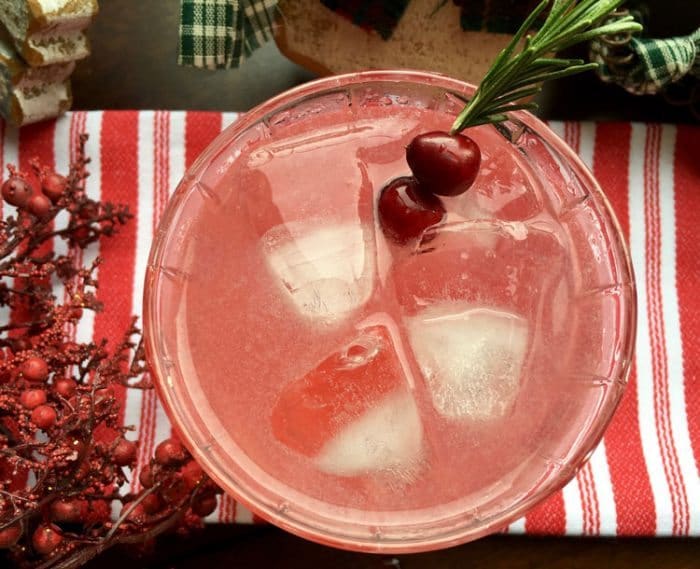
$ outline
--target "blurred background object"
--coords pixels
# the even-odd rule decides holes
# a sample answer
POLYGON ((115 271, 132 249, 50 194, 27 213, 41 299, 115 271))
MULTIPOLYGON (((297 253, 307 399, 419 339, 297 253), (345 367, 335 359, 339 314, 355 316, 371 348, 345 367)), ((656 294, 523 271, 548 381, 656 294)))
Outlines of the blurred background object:
POLYGON ((12 124, 19 126, 59 115, 71 106, 71 91, 70 76, 75 67, 75 62, 88 56, 90 52, 86 31, 98 9, 97 0, 7 0, 0 4, 0 114, 12 124))
MULTIPOLYGON (((102 3, 100 16, 94 20, 90 33, 93 55, 79 64, 73 78, 74 106, 79 109, 139 108, 164 109, 189 109, 239 111, 249 109, 281 91, 314 78, 317 74, 285 58, 273 42, 268 42, 252 53, 239 69, 209 71, 180 66, 177 62, 180 1, 138 2, 131 0, 110 0, 102 3)), ((550 83, 539 97, 541 105, 540 115, 547 119, 594 120, 638 120, 688 123, 695 121, 687 108, 672 106, 655 96, 632 96, 618 86, 603 83, 592 72, 550 83)), ((688 0, 646 0, 649 16, 649 36, 660 37, 689 34, 700 25, 700 2, 688 0)), ((290 0, 299 5, 311 0, 290 0)), ((579 55, 587 57, 585 48, 579 55)))

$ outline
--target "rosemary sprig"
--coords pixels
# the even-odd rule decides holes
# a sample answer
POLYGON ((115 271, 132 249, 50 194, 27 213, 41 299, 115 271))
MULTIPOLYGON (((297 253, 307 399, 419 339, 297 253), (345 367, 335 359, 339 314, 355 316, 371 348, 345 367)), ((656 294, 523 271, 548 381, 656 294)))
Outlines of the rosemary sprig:
POLYGON ((471 126, 499 122, 507 120, 506 112, 522 109, 533 110, 538 106, 535 102, 513 104, 518 100, 535 95, 541 91, 539 84, 544 81, 571 75, 597 67, 598 63, 586 63, 581 59, 566 59, 548 56, 573 45, 590 40, 601 35, 612 35, 641 31, 642 27, 629 15, 607 23, 603 20, 625 0, 543 0, 523 23, 510 42, 499 54, 469 101, 454 122, 450 132, 455 134, 471 126), (537 19, 551 4, 551 9, 539 30, 532 35, 526 35, 537 19), (524 45, 520 51, 515 52, 524 37, 524 45))

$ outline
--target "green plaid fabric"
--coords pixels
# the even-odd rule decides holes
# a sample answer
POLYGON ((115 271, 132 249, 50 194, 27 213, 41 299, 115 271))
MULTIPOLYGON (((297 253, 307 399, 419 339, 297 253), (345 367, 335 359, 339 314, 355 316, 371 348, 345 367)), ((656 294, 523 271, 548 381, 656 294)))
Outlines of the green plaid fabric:
POLYGON ((636 94, 655 94, 677 82, 700 79, 700 28, 688 36, 664 39, 633 38, 621 48, 607 43, 603 40, 591 43, 591 58, 600 64, 598 74, 604 81, 617 83, 630 92, 636 94))
POLYGON ((239 66, 243 60, 272 37, 272 30, 277 0, 181 0, 180 37, 178 59, 180 65, 211 69, 234 68, 239 66))

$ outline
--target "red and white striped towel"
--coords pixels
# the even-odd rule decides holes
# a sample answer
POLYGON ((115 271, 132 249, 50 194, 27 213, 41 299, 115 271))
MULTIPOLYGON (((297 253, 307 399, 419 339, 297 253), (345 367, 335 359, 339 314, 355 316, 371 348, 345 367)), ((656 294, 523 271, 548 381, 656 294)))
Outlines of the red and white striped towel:
MULTIPOLYGON (((552 127, 574 148, 592 169, 611 201, 631 246, 639 293, 639 320, 636 361, 624 399, 601 445, 571 483, 523 519, 511 525, 508 531, 538 534, 607 535, 700 535, 700 244, 700 127, 632 124, 552 123, 552 127)), ((100 252, 108 261, 100 267, 100 298, 107 304, 104 314, 86 314, 75 333, 78 339, 119 338, 131 315, 141 312, 144 273, 151 237, 170 194, 190 164, 222 128, 237 118, 234 113, 108 111, 71 113, 55 122, 33 125, 18 131, 0 126, 0 167, 12 163, 26 164, 33 155, 66 172, 78 133, 89 132, 88 153, 92 160, 87 187, 91 196, 128 204, 137 216, 116 238, 103 242, 100 252)), ((153 392, 124 393, 124 423, 137 425, 142 460, 151 455, 156 441, 170 435, 170 425, 153 392)), ((210 520, 245 522, 254 520, 250 513, 227 497, 210 520)), ((98 253, 91 250, 84 254, 91 257, 98 253)))

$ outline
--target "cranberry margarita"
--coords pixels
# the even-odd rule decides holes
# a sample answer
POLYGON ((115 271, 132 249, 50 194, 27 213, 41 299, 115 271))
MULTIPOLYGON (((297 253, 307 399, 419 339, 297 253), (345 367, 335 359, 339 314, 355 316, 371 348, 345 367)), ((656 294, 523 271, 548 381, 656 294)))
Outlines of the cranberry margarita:
POLYGON ((405 148, 418 133, 448 129, 473 88, 458 81, 419 72, 370 72, 320 80, 279 96, 245 115, 211 145, 178 187, 154 244, 147 276, 145 318, 149 354, 166 407, 184 441, 215 480, 259 515, 290 531, 324 543, 357 550, 393 552, 433 549, 470 540, 502 527, 571 478, 601 436, 626 383, 633 343, 635 303, 629 258, 609 205, 588 171, 562 141, 532 115, 515 111, 507 124, 475 126, 468 133, 481 150, 481 166, 470 190, 460 195, 414 196, 410 178, 395 180, 396 194, 422 203, 398 222, 392 217, 402 204, 379 205, 381 191, 390 181, 410 175, 405 148))

